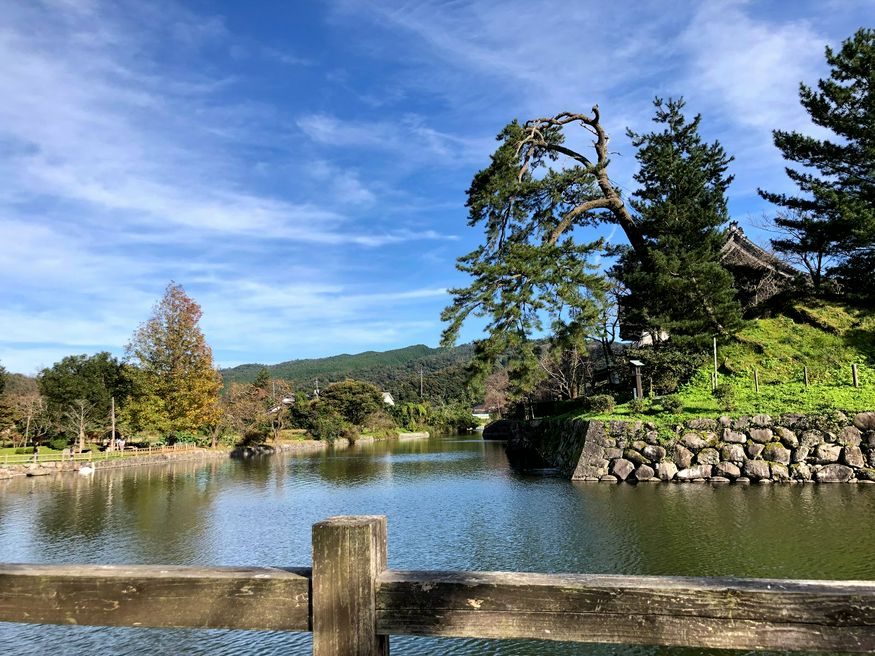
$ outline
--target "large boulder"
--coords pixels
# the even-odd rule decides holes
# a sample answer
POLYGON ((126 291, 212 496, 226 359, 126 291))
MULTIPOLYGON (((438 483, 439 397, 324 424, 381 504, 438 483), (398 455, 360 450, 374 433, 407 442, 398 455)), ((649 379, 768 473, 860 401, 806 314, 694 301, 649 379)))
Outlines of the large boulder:
POLYGON ((775 434, 781 442, 783 444, 788 448, 796 448, 799 444, 799 440, 794 432, 787 428, 781 427, 777 427, 775 430, 775 434))
POLYGON ((813 430, 807 430, 802 433, 800 437, 800 445, 815 449, 819 444, 823 443, 825 438, 823 433, 821 431, 813 430))
POLYGON ((741 476, 741 471, 738 466, 730 462, 721 462, 714 466, 714 474, 725 477, 733 480, 741 476))
POLYGON ((697 465, 695 466, 683 469, 677 472, 676 476, 678 480, 687 481, 698 479, 707 479, 711 477, 712 469, 711 465, 697 465))
POLYGON ((815 457, 818 464, 830 464, 838 461, 842 450, 841 446, 824 443, 819 445, 818 445, 815 451, 815 457))
POLYGON ((738 431, 742 431, 750 427, 751 421, 750 417, 746 416, 742 416, 735 419, 732 424, 732 428, 738 431))
POLYGON ((763 428, 772 426, 773 421, 770 415, 764 414, 760 414, 751 418, 751 425, 758 427, 763 427, 763 428))
POLYGON ((797 429, 799 425, 806 417, 806 415, 798 413, 786 413, 781 415, 780 420, 780 424, 788 427, 792 429, 797 429))
POLYGON ((844 465, 836 464, 828 464, 823 467, 814 474, 817 481, 822 483, 839 482, 846 482, 852 479, 854 473, 852 469, 844 465))
POLYGON ((678 467, 671 461, 662 461, 657 466, 657 472, 660 479, 664 481, 670 481, 674 478, 678 471, 678 467))
POLYGON ((765 448, 763 444, 752 442, 747 445, 746 451, 750 459, 755 459, 759 458, 765 448))
POLYGON ((721 452, 721 459, 725 461, 738 462, 738 463, 743 462, 747 458, 743 447, 739 444, 727 444, 722 447, 721 452))
POLYGON ((722 432, 722 438, 724 442, 729 443, 743 444, 747 442, 747 436, 743 432, 739 432, 731 430, 727 428, 722 432))
POLYGON ((666 454, 665 448, 657 445, 648 445, 642 450, 643 455, 653 462, 658 462, 662 461, 666 454))
POLYGON ((785 482, 790 480, 790 476, 787 465, 779 462, 770 462, 769 465, 772 480, 776 482, 785 482))
POLYGON ((634 478, 638 481, 648 481, 654 478, 655 472, 653 468, 645 464, 643 464, 636 468, 633 474, 634 478))
POLYGON ((762 455, 764 460, 784 464, 789 464, 790 460, 791 452, 780 443, 778 442, 773 442, 766 445, 762 455))
POLYGON ((848 446, 858 446, 861 444, 862 434, 860 430, 855 426, 849 426, 842 429, 837 435, 836 442, 841 445, 848 446))
POLYGON ((704 448, 709 445, 698 433, 685 433, 681 439, 681 443, 688 448, 695 450, 704 448))
POLYGON ((619 459, 614 461, 611 467, 611 473, 621 481, 625 481, 628 476, 634 471, 635 467, 629 460, 623 459, 619 459))
POLYGON ((746 476, 753 480, 768 479, 770 475, 770 469, 767 462, 760 460, 749 460, 744 463, 743 472, 746 476))
POLYGON ((696 457, 696 463, 704 465, 715 465, 720 462, 720 453, 715 449, 710 447, 701 450, 696 457))
POLYGON ((758 443, 767 444, 773 440, 773 431, 768 428, 754 428, 749 431, 750 439, 758 443))
POLYGON ((861 449, 857 446, 845 446, 842 451, 841 459, 843 463, 849 466, 857 468, 865 467, 866 463, 865 463, 861 449))
POLYGON ((875 430, 875 412, 864 412, 856 415, 853 421, 855 427, 862 431, 871 431, 875 430))
POLYGON ((621 458, 623 454, 623 450, 616 447, 604 447, 603 454, 605 458, 612 459, 617 459, 621 458))
POLYGON ((632 462, 636 465, 647 464, 651 463, 646 457, 639 452, 632 448, 628 448, 624 450, 623 455, 624 458, 632 462))
POLYGON ((697 418, 687 422, 686 425, 689 429, 697 431, 713 431, 717 430, 718 424, 715 420, 707 418, 697 418))
POLYGON ((796 463, 803 462, 807 459, 810 453, 810 447, 806 446, 800 446, 793 450, 792 458, 792 462, 796 463))
POLYGON ((812 478, 812 471, 810 466, 803 462, 797 463, 790 466, 790 475, 793 480, 806 481, 810 481, 812 478))
POLYGON ((691 466, 693 455, 691 451, 681 444, 675 444, 673 451, 672 460, 679 469, 685 469, 691 466))

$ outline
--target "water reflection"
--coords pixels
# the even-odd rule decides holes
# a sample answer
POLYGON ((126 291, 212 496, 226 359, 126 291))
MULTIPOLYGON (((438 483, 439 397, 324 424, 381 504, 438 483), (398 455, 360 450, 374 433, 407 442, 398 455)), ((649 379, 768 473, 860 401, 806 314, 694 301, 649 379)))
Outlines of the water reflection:
MULTIPOLYGON (((875 579, 875 486, 753 486, 572 484, 559 478, 518 475, 508 469, 501 444, 464 438, 365 444, 342 450, 245 460, 218 460, 98 472, 92 477, 73 476, 0 481, 0 552, 5 562, 55 562, 304 565, 310 562, 310 525, 334 514, 388 514, 390 567, 401 569, 442 569, 598 572, 609 573, 875 579)), ((309 653, 309 636, 302 634, 49 627, 0 624, 0 642, 7 654, 152 653, 219 654, 309 653)), ((410 638, 392 638, 394 654, 687 654, 689 650, 410 638)))

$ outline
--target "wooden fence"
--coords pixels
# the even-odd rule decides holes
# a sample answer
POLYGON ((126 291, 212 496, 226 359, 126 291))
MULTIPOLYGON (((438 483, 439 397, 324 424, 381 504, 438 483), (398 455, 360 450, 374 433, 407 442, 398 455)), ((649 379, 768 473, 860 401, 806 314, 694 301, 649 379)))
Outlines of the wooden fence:
POLYGON ((71 453, 66 455, 62 452, 40 453, 36 462, 32 453, 26 454, 0 454, 0 464, 4 465, 53 462, 94 462, 120 458, 124 458, 201 450, 200 447, 190 444, 175 444, 170 446, 154 447, 126 447, 124 451, 112 450, 96 451, 92 450, 82 453, 71 453))
POLYGON ((478 572, 388 571, 386 517, 333 517, 312 526, 313 569, 262 568, 64 565, 0 565, 0 621, 84 625, 312 631, 314 655, 388 654, 388 635, 452 636, 501 639, 520 638, 582 642, 764 650, 875 652, 875 581, 811 581, 714 578, 478 572))

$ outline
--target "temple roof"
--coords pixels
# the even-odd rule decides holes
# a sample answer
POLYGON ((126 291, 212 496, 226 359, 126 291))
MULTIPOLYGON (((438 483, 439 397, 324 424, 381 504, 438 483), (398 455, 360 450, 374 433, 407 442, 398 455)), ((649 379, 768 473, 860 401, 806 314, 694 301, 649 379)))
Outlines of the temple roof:
POLYGON ((795 278, 800 272, 779 258, 760 247, 748 238, 736 221, 732 221, 726 233, 726 241, 720 251, 720 262, 728 266, 744 266, 756 269, 766 269, 775 273, 782 277, 789 279, 795 278))

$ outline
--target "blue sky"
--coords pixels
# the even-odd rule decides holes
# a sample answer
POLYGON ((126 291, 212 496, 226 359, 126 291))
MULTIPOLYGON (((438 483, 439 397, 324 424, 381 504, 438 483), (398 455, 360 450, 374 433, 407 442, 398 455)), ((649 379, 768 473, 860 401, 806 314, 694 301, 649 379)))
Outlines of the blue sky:
MULTIPOLYGON (((394 348, 416 343, 437 345, 447 288, 466 284, 453 262, 477 244, 481 234, 466 225, 465 190, 474 172, 486 165, 497 133, 508 121, 600 106, 614 154, 612 178, 631 189, 635 158, 624 129, 649 130, 653 95, 686 97, 689 111, 703 113, 702 133, 734 154, 731 213, 747 228, 773 210, 756 196, 755 188, 788 189, 781 158, 769 140, 773 127, 816 132, 798 104, 798 83, 824 76, 823 45, 836 45, 875 17, 875 1, 669 2, 369 1, 295 2, 72 0, 1 0, 0 28, 0 361, 8 370, 33 373, 66 355, 108 350, 118 355, 171 279, 181 283, 203 308, 202 326, 220 366, 394 348)), ((462 338, 477 336, 473 325, 462 338)))

